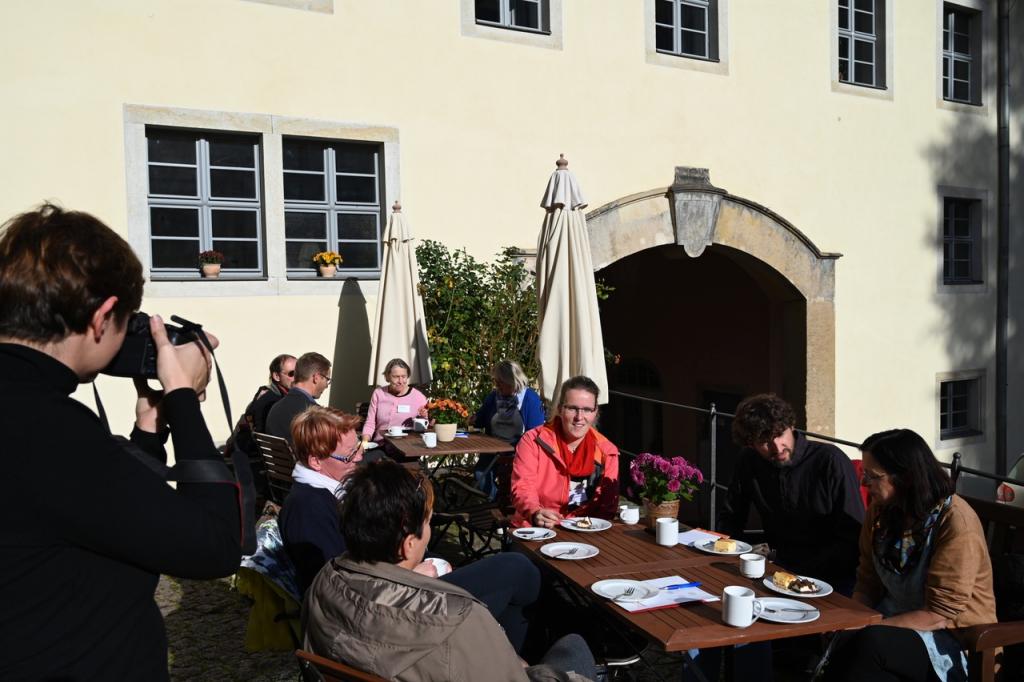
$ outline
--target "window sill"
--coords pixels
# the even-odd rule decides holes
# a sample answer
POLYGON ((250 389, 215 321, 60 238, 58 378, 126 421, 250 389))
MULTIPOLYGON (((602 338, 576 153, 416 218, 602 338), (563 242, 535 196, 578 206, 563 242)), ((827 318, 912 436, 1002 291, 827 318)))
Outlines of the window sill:
POLYGON ((150 281, 145 285, 145 297, 150 298, 188 298, 274 296, 284 295, 339 296, 353 284, 364 294, 376 295, 379 275, 366 275, 361 278, 351 277, 337 277, 329 279, 316 277, 296 278, 270 277, 259 279, 215 278, 215 284, 211 284, 209 279, 162 279, 150 281))
POLYGON ((728 62, 722 59, 722 52, 718 58, 712 59, 661 51, 656 49, 648 48, 646 55, 646 63, 654 65, 724 76, 729 76, 728 62))
POLYGON ((506 25, 477 19, 475 22, 477 26, 513 31, 536 35, 551 36, 551 30, 534 29, 526 27, 514 26, 506 25))
POLYGON ((832 92, 849 95, 865 97, 870 99, 894 101, 894 94, 892 88, 885 86, 875 86, 845 82, 838 80, 838 76, 834 74, 831 86, 832 92))
POLYGON ((558 50, 563 50, 563 15, 562 0, 548 0, 548 30, 543 31, 476 20, 475 0, 460 0, 460 20, 461 36, 466 37, 487 39, 522 46, 558 50))
POLYGON ((954 434, 940 435, 936 450, 941 450, 959 448, 969 445, 984 443, 986 439, 984 432, 975 429, 958 432, 954 434))
POLYGON ((991 112, 989 105, 983 102, 977 103, 970 103, 948 100, 940 96, 936 101, 937 108, 955 112, 983 116, 987 117, 991 112))
POLYGON ((678 58, 695 60, 701 62, 720 63, 720 59, 716 58, 704 57, 696 55, 677 53, 670 51, 658 49, 657 54, 678 58))

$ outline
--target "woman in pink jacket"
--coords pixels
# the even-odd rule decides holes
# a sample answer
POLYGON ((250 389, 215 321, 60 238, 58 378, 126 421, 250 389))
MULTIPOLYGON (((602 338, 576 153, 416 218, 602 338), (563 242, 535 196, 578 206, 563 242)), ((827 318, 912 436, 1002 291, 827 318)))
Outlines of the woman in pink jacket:
POLYGON ((371 397, 368 413, 362 431, 362 439, 364 443, 372 440, 379 442, 383 440, 384 433, 392 426, 400 426, 412 428, 414 417, 426 417, 426 409, 427 399, 420 391, 408 385, 410 374, 410 367, 404 360, 396 358, 388 362, 383 373, 387 384, 374 390, 371 397))
POLYGON ((512 496, 515 507, 514 525, 551 528, 567 517, 590 516, 607 519, 613 518, 617 510, 619 495, 618 471, 619 467, 619 452, 617 447, 593 428, 598 412, 599 387, 590 379, 579 375, 566 381, 561 388, 556 415, 548 422, 525 433, 517 445, 512 474, 512 496))

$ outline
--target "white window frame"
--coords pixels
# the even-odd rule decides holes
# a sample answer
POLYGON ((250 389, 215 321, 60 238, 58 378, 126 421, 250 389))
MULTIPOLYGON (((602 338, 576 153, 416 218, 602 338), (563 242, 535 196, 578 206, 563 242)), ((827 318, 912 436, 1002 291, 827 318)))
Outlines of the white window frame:
POLYGON ((510 30, 546 34, 550 34, 549 0, 518 0, 532 5, 536 8, 538 27, 525 26, 517 23, 515 0, 492 0, 498 3, 499 15, 498 21, 485 20, 476 15, 476 10, 474 1, 474 18, 477 24, 496 27, 510 30))
POLYGON ((989 116, 991 103, 983 96, 986 87, 985 72, 985 59, 993 59, 994 53, 988 46, 994 46, 996 37, 991 8, 985 0, 956 0, 952 2, 945 0, 935 0, 935 41, 934 45, 935 69, 935 95, 937 108, 985 117, 989 116), (971 91, 970 101, 955 101, 947 98, 943 76, 943 67, 946 56, 943 38, 947 8, 965 12, 971 15, 971 60, 972 66, 970 87, 971 91))
POLYGON ((986 372, 982 369, 977 369, 936 374, 936 422, 935 437, 937 450, 984 442, 986 438, 987 428, 986 400, 987 394, 986 372), (944 406, 944 386, 952 382, 970 382, 967 408, 968 418, 968 427, 959 430, 942 429, 941 416, 944 406))
MULTIPOLYGON (((460 7, 461 34, 465 37, 487 39, 522 46, 559 50, 563 50, 563 19, 564 15, 563 0, 541 0, 540 13, 543 30, 534 30, 527 28, 477 20, 476 15, 475 0, 461 0, 460 7)), ((502 8, 502 18, 506 17, 506 8, 509 4, 509 0, 501 0, 502 8)))
MULTIPOLYGON (((265 273, 262 277, 243 279, 221 278, 214 280, 189 279, 175 281, 157 280, 146 283, 146 297, 224 297, 258 295, 341 295, 347 278, 288 279, 285 258, 285 247, 282 140, 284 136, 307 137, 380 143, 383 147, 383 183, 387 194, 381 197, 383 206, 390 206, 399 198, 401 185, 399 168, 400 150, 398 129, 369 122, 361 123, 327 121, 261 114, 200 110, 127 104, 123 108, 124 116, 127 223, 128 240, 142 262, 145 276, 151 278, 151 262, 147 187, 148 183, 146 127, 187 128, 224 132, 240 132, 260 135, 262 154, 262 177, 264 217, 265 273)), ((362 295, 376 295, 379 274, 368 273, 353 276, 361 281, 359 287, 362 295)))
POLYGON ((717 61, 718 48, 717 11, 717 0, 655 0, 656 10, 659 3, 670 2, 672 7, 672 24, 658 23, 656 13, 655 22, 656 44, 658 28, 667 29, 671 31, 673 45, 672 49, 656 48, 659 53, 684 58, 711 61, 717 61), (703 35, 703 49, 701 54, 685 52, 683 46, 681 36, 683 32, 703 35), (703 12, 704 22, 704 31, 683 25, 683 18, 684 8, 689 8, 703 12))
POLYGON ((980 76, 983 57, 980 24, 982 17, 980 13, 964 6, 946 2, 943 7, 942 41, 943 45, 942 62, 943 97, 946 101, 975 106, 981 105, 980 76), (956 97, 956 82, 963 80, 955 78, 956 64, 966 64, 968 70, 966 99, 956 97), (956 51, 956 35, 965 35, 968 42, 968 53, 956 51))
MULTIPOLYGON (((893 27, 893 0, 873 0, 874 32, 871 36, 854 31, 853 7, 856 0, 849 0, 850 12, 850 22, 847 29, 840 29, 840 0, 829 0, 829 13, 831 44, 831 88, 833 92, 889 101, 894 100, 894 90, 893 47, 895 35, 893 27), (855 49, 853 40, 869 40, 874 43, 874 85, 855 83, 852 79, 844 80, 840 79, 839 58, 851 58, 855 49), (840 54, 840 37, 849 37, 849 53, 844 57, 840 54), (881 21, 877 20, 880 13, 881 21)), ((852 59, 848 63, 848 68, 853 69, 852 59)))
POLYGON ((938 185, 936 195, 937 199, 935 211, 936 292, 941 296, 976 295, 989 293, 993 279, 989 269, 994 257, 991 251, 992 245, 989 233, 994 217, 993 192, 986 189, 949 185, 938 185), (945 277, 944 237, 945 225, 945 203, 947 198, 976 202, 972 211, 972 235, 974 239, 974 258, 977 268, 975 272, 978 281, 970 283, 949 283, 945 277))
POLYGON ((885 0, 836 0, 837 7, 838 61, 846 60, 849 73, 844 80, 840 69, 839 76, 841 82, 851 85, 885 89, 885 21, 886 11, 885 0), (869 63, 856 60, 856 46, 858 42, 872 46, 872 59, 869 63), (872 33, 861 32, 856 29, 857 15, 870 15, 872 26, 872 33), (870 64, 871 82, 856 81, 857 64, 870 64), (870 2, 870 9, 865 10, 858 7, 858 2, 870 2), (845 30, 840 24, 844 14, 847 22, 845 30), (841 44, 844 38, 847 42, 846 50, 842 49, 841 44))
MULTIPOLYGON (((659 50, 657 44, 657 0, 644 0, 645 56, 648 64, 725 76, 729 75, 729 0, 673 0, 673 24, 679 24, 680 4, 707 6, 707 41, 710 58, 659 50)), ((679 40, 678 35, 673 35, 674 46, 678 47, 679 40)))

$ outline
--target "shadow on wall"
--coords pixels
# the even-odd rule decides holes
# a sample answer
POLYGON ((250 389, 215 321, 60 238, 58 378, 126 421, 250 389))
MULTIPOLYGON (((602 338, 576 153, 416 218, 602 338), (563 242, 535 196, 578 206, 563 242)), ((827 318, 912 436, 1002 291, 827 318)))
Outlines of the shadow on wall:
MULTIPOLYGON (((982 104, 992 112, 989 117, 970 112, 955 113, 940 140, 922 151, 932 169, 934 186, 947 188, 941 195, 973 201, 969 210, 974 245, 981 245, 972 266, 975 283, 943 284, 942 257, 944 246, 944 205, 937 196, 935 229, 924 231, 924 244, 929 249, 937 249, 936 271, 926 274, 935 281, 933 301, 942 312, 940 320, 921 343, 943 343, 949 367, 936 368, 937 372, 985 370, 982 402, 984 439, 980 447, 951 441, 949 447, 964 452, 964 465, 997 472, 1001 467, 996 450, 996 357, 998 222, 998 90, 995 16, 992 17, 992 41, 985 43, 982 104), (971 195, 971 189, 990 191, 979 201, 980 194, 971 195)), ((1024 178, 1024 150, 1022 146, 1024 95, 1024 5, 1013 3, 1010 12, 1009 40, 1010 212, 1009 243, 1001 246, 1008 251, 1009 310, 1008 357, 1008 412, 1024 398, 1024 338, 1014 330, 1024 323, 1024 283, 1014 277, 1019 270, 1018 256, 1024 253, 1022 182, 1024 178)), ((1024 447, 1024 426, 1012 417, 1008 420, 1007 453, 1010 467, 1024 447)), ((929 440, 943 449, 936 432, 929 440)))
POLYGON ((356 403, 368 401, 373 389, 367 382, 371 351, 370 327, 366 307, 366 301, 359 283, 356 279, 348 279, 344 283, 338 304, 339 310, 332 370, 332 380, 329 404, 346 412, 355 413, 356 403))

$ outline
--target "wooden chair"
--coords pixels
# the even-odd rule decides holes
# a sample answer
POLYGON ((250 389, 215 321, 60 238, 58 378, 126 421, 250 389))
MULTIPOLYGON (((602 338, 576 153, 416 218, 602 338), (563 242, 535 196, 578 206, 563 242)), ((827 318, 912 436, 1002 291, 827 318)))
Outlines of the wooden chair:
POLYGON ((278 504, 282 504, 290 489, 293 482, 291 474, 296 461, 289 444, 285 439, 262 433, 253 432, 254 437, 258 445, 261 456, 265 465, 268 485, 268 494, 271 500, 278 504))
MULTIPOLYGON (((1008 668, 1006 652, 996 653, 999 648, 1024 645, 1024 620, 1018 620, 966 627, 959 630, 958 634, 968 654, 970 681, 975 682, 986 682, 1018 680, 1022 672, 1017 664, 1015 671, 1008 668), (1002 668, 997 675, 996 664, 1001 664, 1002 668)), ((1024 543, 1024 509, 992 501, 964 496, 964 498, 977 513, 985 531, 990 554, 994 567, 1000 565, 1004 556, 1021 553, 1024 543)), ((998 589, 996 595, 997 605, 1002 600, 998 589)), ((1002 599, 1007 599, 1009 595, 1002 595, 1002 599)))
POLYGON ((494 465, 499 496, 492 502, 486 494, 476 487, 473 479, 454 473, 438 478, 434 518, 442 528, 435 527, 438 538, 452 526, 456 527, 461 551, 467 563, 508 548, 511 542, 509 530, 512 513, 510 487, 512 455, 500 455, 494 465))
POLYGON ((384 678, 368 673, 363 672, 339 662, 333 661, 300 649, 294 652, 298 659, 302 678, 306 682, 386 682, 384 678))

